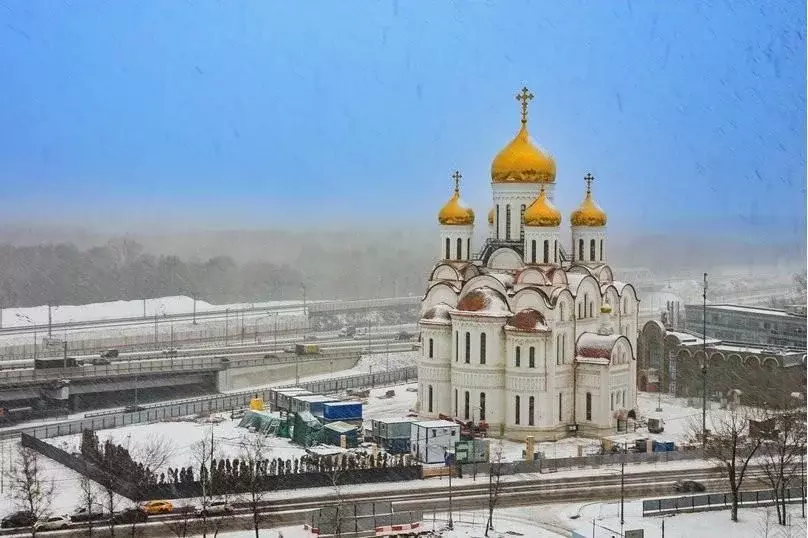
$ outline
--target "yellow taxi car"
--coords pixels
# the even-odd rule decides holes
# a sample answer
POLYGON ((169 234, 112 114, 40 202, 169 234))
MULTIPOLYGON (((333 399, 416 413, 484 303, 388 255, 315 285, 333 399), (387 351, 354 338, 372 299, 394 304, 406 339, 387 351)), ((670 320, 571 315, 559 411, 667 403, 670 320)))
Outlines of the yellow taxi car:
POLYGON ((150 515, 171 513, 173 510, 173 505, 171 502, 163 500, 155 500, 146 502, 143 506, 143 510, 150 515))

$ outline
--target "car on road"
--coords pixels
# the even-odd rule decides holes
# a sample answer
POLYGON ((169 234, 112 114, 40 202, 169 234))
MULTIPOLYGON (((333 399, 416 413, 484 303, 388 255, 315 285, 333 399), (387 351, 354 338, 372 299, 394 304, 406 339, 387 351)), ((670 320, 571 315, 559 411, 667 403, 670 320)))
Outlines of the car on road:
POLYGON ((138 405, 131 405, 124 408, 124 412, 126 413, 137 412, 144 410, 144 408, 138 405))
POLYGON ((34 525, 35 531, 58 530, 67 529, 70 525, 70 521, 68 517, 64 515, 60 515, 58 516, 52 516, 41 519, 34 525))
POLYGON ((123 524, 138 523, 146 521, 148 518, 148 514, 141 508, 129 508, 115 514, 112 521, 116 524, 123 524))
POLYGON ((171 357, 175 357, 178 356, 178 350, 175 348, 170 348, 168 349, 164 349, 162 352, 163 355, 171 357))
POLYGON ((703 492, 706 490, 705 486, 701 483, 696 481, 690 480, 679 480, 674 483, 674 490, 679 493, 696 492, 703 492))
POLYGON ((102 356, 93 358, 86 362, 85 365, 99 366, 110 365, 111 363, 110 358, 106 357, 102 356))
POLYGON ((15 512, 3 518, 0 522, 0 528, 29 527, 36 522, 35 516, 29 511, 23 511, 25 510, 15 512))
POLYGON ((119 355, 119 350, 115 349, 110 349, 105 351, 100 354, 100 358, 107 358, 105 359, 117 358, 119 355))
POLYGON ((169 513, 173 512, 174 508, 172 503, 168 501, 162 500, 152 500, 154 501, 149 501, 143 504, 143 509, 148 515, 163 514, 169 513))
POLYGON ((211 501, 200 507, 195 507, 195 514, 200 517, 202 516, 219 515, 230 515, 233 511, 232 506, 226 501, 211 501))
POLYGON ((78 522, 101 519, 104 517, 103 507, 99 505, 93 505, 90 510, 85 506, 77 507, 74 512, 70 516, 70 520, 73 522, 78 522))

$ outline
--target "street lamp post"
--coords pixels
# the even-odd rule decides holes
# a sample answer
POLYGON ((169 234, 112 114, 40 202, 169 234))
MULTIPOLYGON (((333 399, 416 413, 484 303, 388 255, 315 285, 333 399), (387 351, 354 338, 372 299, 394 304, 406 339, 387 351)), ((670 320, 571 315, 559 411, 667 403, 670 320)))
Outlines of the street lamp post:
POLYGON ((701 370, 702 378, 702 432, 702 446, 703 450, 706 450, 707 435, 706 424, 707 383, 707 375, 706 330, 706 308, 707 286, 707 281, 708 273, 704 272, 703 293, 703 362, 701 370))
POLYGON ((226 316, 225 319, 226 323, 225 326, 225 346, 229 345, 228 344, 228 336, 229 312, 229 308, 227 308, 225 312, 226 316))
POLYGON ((34 335, 33 344, 34 346, 33 351, 33 356, 35 361, 37 358, 37 334, 36 325, 30 317, 26 315, 17 313, 15 314, 17 318, 30 324, 33 328, 33 337, 34 335))
POLYGON ((623 537, 624 515, 624 481, 625 461, 627 450, 627 443, 628 442, 624 441, 623 454, 621 460, 621 470, 620 503, 620 526, 621 528, 620 533, 623 537))

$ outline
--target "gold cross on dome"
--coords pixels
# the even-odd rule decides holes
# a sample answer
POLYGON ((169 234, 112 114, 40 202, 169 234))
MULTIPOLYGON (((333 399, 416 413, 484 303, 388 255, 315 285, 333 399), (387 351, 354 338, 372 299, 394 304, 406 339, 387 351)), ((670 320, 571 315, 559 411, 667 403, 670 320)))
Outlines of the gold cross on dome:
POLYGON ((527 110, 529 101, 534 100, 534 95, 529 91, 527 87, 523 87, 520 93, 516 95, 516 99, 521 102, 522 112, 522 118, 521 120, 523 124, 527 124, 527 110))
POLYGON ((590 193, 591 191, 591 183, 595 178, 590 174, 592 173, 587 173, 587 174, 584 178, 587 185, 586 193, 590 193))
POLYGON ((462 175, 457 169, 451 177, 454 179, 455 183, 455 192, 459 192, 459 186, 462 175))

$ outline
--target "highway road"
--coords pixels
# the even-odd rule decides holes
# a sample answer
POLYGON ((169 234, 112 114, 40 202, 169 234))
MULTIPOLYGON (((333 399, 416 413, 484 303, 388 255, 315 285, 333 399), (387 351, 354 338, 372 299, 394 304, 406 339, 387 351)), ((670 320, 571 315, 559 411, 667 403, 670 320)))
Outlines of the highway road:
MULTIPOLYGON (((381 326, 370 333, 370 337, 340 337, 337 331, 332 331, 313 333, 306 342, 319 345, 324 350, 367 347, 368 341, 372 343, 385 342, 394 342, 397 335, 403 331, 413 333, 417 332, 417 327, 414 323, 407 325, 399 325, 381 326)), ((299 337, 283 337, 268 343, 256 344, 238 344, 226 346, 214 346, 190 348, 175 348, 177 352, 174 358, 191 358, 214 355, 219 356, 249 356, 253 357, 263 353, 274 353, 281 352, 285 349, 291 350, 290 345, 304 341, 299 337)), ((123 362, 156 360, 170 357, 167 349, 162 352, 148 351, 123 352, 116 358, 110 360, 114 365, 123 362)), ((12 360, 0 361, 0 370, 31 370, 33 366, 33 359, 12 360)), ((87 363, 92 359, 98 358, 99 354, 85 355, 68 354, 70 356, 87 363)), ((416 343, 418 339, 414 338, 409 342, 416 343)))
MULTIPOLYGON (((449 511, 449 494, 448 481, 433 478, 426 481, 380 484, 372 492, 352 493, 350 485, 343 487, 339 497, 328 487, 299 497, 292 489, 287 496, 259 503, 262 529, 283 525, 302 525, 311 511, 336 504, 387 501, 393 502, 393 511, 421 510, 426 514, 449 511)), ((551 474, 513 480, 503 479, 497 508, 532 506, 550 503, 606 501, 620 499, 621 477, 618 470, 611 474, 593 473, 558 478, 551 474)), ((677 480, 695 480, 703 483, 709 492, 727 492, 728 486, 722 472, 710 469, 691 469, 665 470, 658 467, 637 472, 636 466, 625 474, 623 488, 627 499, 666 496, 685 496, 674 493, 673 486, 677 480)), ((485 509, 488 502, 488 480, 485 476, 477 483, 452 487, 452 511, 485 509)), ((170 525, 187 521, 190 531, 197 533, 202 521, 184 512, 150 517, 148 523, 138 525, 140 536, 171 536, 170 525)), ((223 518, 218 524, 220 531, 250 528, 252 513, 248 503, 233 501, 234 514, 223 518)), ((755 479, 764 475, 759 468, 750 468, 745 489, 760 488, 755 479)), ((70 530, 48 533, 55 535, 76 535, 85 532, 86 524, 72 524, 70 530)), ((557 523, 548 525, 562 535, 568 535, 569 528, 581 526, 571 521, 567 527, 557 523)), ((12 529, 0 531, 1 536, 25 536, 29 534, 12 529)), ((175 506, 182 506, 182 501, 174 500, 175 506)), ((96 521, 96 528, 104 524, 96 521)))

